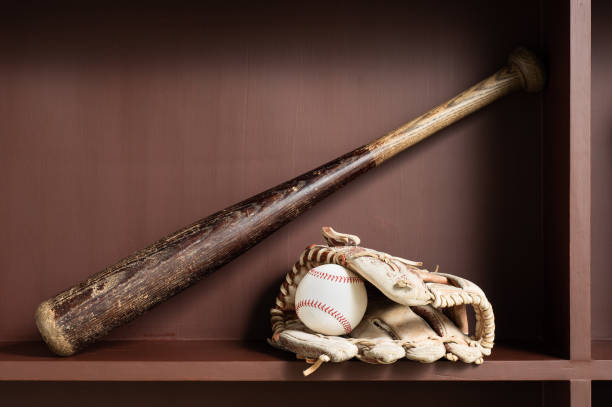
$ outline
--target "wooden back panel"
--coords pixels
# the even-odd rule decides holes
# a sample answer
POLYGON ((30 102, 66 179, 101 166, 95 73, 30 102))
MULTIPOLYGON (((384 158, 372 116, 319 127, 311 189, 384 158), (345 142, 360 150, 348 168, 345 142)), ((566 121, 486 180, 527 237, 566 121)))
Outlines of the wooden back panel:
MULTIPOLYGON (((457 5, 431 3, 417 7, 376 9, 359 5, 331 8, 319 4, 236 10, 217 8, 86 9, 10 11, 4 17, 0 47, 6 61, 0 68, 2 86, 0 156, 1 188, 0 217, 5 230, 0 239, 0 340, 37 340, 32 314, 37 303, 175 229, 285 180, 367 142, 428 109, 492 72, 516 44, 538 45, 538 9, 515 7, 501 12, 483 0, 478 16, 457 5)), ((541 165, 542 97, 514 95, 425 142, 354 183, 215 275, 114 334, 113 338, 229 338, 260 339, 268 335, 267 314, 283 274, 306 244, 320 242, 319 229, 323 224, 361 236, 364 245, 420 261, 479 282, 496 308, 500 340, 536 340, 543 337, 540 302, 535 296, 545 280, 537 271, 542 264, 541 165)))

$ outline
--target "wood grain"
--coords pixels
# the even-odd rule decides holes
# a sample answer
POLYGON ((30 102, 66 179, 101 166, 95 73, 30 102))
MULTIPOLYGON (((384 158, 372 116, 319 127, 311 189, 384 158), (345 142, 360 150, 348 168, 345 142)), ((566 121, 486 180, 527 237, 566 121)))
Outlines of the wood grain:
MULTIPOLYGON (((372 366, 355 360, 342 363, 328 364, 306 379, 302 374, 305 362, 296 359, 289 353, 274 349, 264 342, 222 341, 131 341, 102 342, 70 358, 58 358, 48 352, 44 344, 39 342, 0 343, 0 381, 200 381, 204 382, 217 381, 295 382, 300 381, 388 381, 433 381, 437 382, 498 381, 533 381, 612 380, 612 360, 574 361, 551 356, 544 350, 532 350, 502 344, 496 346, 495 350, 485 363, 479 366, 468 366, 447 361, 426 364, 405 360, 386 366, 372 366)), ((550 389, 552 400, 565 400, 554 389, 550 389)), ((549 406, 558 406, 551 400, 549 406)))
MULTIPOLYGON (((571 359, 587 360, 591 359, 591 180, 591 8, 590 1, 572 0, 570 4, 570 128, 570 168, 569 181, 571 194, 569 199, 570 221, 570 238, 569 245, 570 275, 570 355, 571 359)), ((590 383, 586 385, 577 385, 580 389, 587 388, 590 397, 590 383)))
POLYGON ((152 245, 137 252, 77 285, 40 304, 36 312, 35 320, 41 335, 52 351, 63 356, 71 355, 102 337, 114 328, 132 320, 151 308, 178 293, 243 253, 312 206, 353 179, 401 151, 467 115, 518 89, 539 90, 544 86, 544 75, 542 67, 535 55, 521 48, 511 54, 508 66, 442 105, 435 108, 390 134, 293 179, 198 221, 161 239, 152 245), (533 84, 526 78, 538 78, 539 83, 533 84), (522 64, 514 63, 518 59, 527 63, 522 64))
MULTIPOLYGON (((475 0, 478 13, 457 3, 437 2, 376 5, 350 3, 350 14, 337 3, 311 2, 237 8, 190 2, 186 7, 142 8, 118 2, 105 2, 105 12, 79 2, 58 10, 21 2, 22 16, 5 7, 0 44, 5 60, 0 68, 3 93, 0 104, 3 135, 0 139, 0 217, 4 232, 0 238, 0 341, 41 340, 31 315, 40 302, 171 232, 371 141, 487 76, 517 43, 540 48, 542 9, 523 1, 521 7, 501 9, 495 3, 475 0), (406 14, 416 18, 411 24, 403 24, 406 14)), ((425 261, 427 265, 478 281, 497 305, 496 312, 505 322, 498 330, 501 340, 540 341, 543 314, 535 294, 545 281, 543 275, 523 268, 527 264, 537 269, 542 255, 541 192, 542 153, 553 146, 542 141, 542 132, 563 115, 544 124, 544 95, 554 90, 549 86, 544 94, 514 94, 428 139, 342 189, 215 274, 124 327, 112 331, 108 340, 189 340, 221 338, 259 341, 268 334, 267 316, 280 279, 305 244, 320 242, 319 227, 326 224, 362 235, 369 246, 425 261), (518 286, 529 275, 524 301, 517 303, 509 286, 518 286), (536 314, 529 321, 522 317, 528 311, 536 314)), ((552 299, 562 295, 560 291, 550 290, 552 299)))
POLYGON ((119 341, 101 342, 70 358, 58 358, 48 352, 43 344, 39 342, 0 344, 0 380, 20 381, 25 380, 70 380, 93 381, 118 380, 166 381, 183 380, 208 381, 305 381, 430 381, 565 380, 592 374, 588 366, 548 355, 539 351, 504 345, 499 345, 484 364, 476 367, 444 361, 426 364, 405 360, 389 365, 372 366, 356 360, 340 363, 328 364, 306 379, 302 374, 305 362, 284 351, 271 348, 266 342, 220 341, 146 341, 119 341))

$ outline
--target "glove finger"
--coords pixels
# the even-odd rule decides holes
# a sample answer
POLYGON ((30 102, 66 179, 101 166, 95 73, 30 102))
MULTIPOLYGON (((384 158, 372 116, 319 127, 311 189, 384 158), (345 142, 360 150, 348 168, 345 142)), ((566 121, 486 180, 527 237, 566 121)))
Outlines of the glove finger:
POLYGON ((410 347, 406 346, 405 355, 406 353, 406 358, 424 363, 431 363, 436 361, 445 356, 446 352, 446 349, 443 343, 439 340, 424 340, 410 347))
POLYGON ((384 313, 385 306, 378 303, 372 303, 371 309, 363 320, 352 332, 350 336, 362 342, 358 342, 359 353, 357 357, 364 362, 376 364, 390 364, 405 356, 405 351, 403 347, 395 342, 392 329, 383 321, 379 318, 381 313, 384 313))
POLYGON ((277 344, 284 349, 293 352, 299 356, 310 359, 317 359, 323 354, 328 356, 332 362, 340 362, 351 359, 357 355, 358 349, 356 345, 341 337, 318 335, 311 334, 300 330, 284 330, 278 334, 277 344))
POLYGON ((345 252, 346 267, 360 275, 375 286, 382 293, 391 300, 397 303, 407 305, 421 305, 429 303, 433 297, 429 292, 425 283, 417 273, 413 270, 419 270, 417 266, 412 266, 396 260, 391 256, 384 253, 358 247, 353 247, 345 252))
POLYGON ((371 346, 359 346, 359 354, 356 356, 361 360, 368 363, 383 364, 390 364, 406 356, 406 352, 404 348, 391 340, 387 341, 381 342, 371 346))
POLYGON ((457 358, 462 361, 462 362, 480 364, 483 360, 483 354, 479 347, 471 346, 464 344, 449 342, 445 344, 449 354, 446 355, 447 359, 452 360, 457 360, 457 358), (455 357, 449 355, 454 355, 455 357))
POLYGON ((406 340, 415 343, 423 342, 439 335, 432 327, 429 322, 412 309, 419 309, 423 308, 430 310, 429 306, 417 307, 411 307, 393 303, 387 303, 386 305, 375 310, 375 315, 379 325, 382 329, 386 330, 393 339, 406 340))

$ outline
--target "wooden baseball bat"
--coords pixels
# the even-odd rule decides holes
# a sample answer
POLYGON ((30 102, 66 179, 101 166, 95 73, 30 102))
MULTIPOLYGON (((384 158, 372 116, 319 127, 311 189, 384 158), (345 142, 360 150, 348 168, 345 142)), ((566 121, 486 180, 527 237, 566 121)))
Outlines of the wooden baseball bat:
POLYGON ((65 356, 71 355, 104 336, 114 328, 132 320, 154 306, 185 289, 200 279, 243 253, 306 210, 350 181, 398 153, 471 113, 508 94, 521 89, 531 92, 541 91, 545 83, 544 69, 535 55, 524 48, 518 48, 510 54, 507 65, 494 74, 446 102, 390 133, 372 142, 300 176, 209 216, 167 236, 98 273, 81 283, 40 304, 35 315, 36 324, 43 338, 53 352, 65 356))

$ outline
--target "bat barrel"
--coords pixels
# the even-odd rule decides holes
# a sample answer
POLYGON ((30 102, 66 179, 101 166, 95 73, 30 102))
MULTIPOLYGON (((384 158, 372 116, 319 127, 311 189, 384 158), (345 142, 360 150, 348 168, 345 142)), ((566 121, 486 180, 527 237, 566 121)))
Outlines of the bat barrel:
POLYGON ((237 257, 312 206, 350 181, 396 154, 456 121, 509 93, 521 89, 528 91, 541 91, 545 81, 544 70, 534 54, 520 47, 510 55, 508 66, 454 98, 381 138, 302 175, 194 223, 135 253, 75 286, 40 304, 34 317, 41 335, 52 351, 61 356, 72 355, 105 335, 114 328, 132 320, 151 308, 188 287, 206 275, 237 257))
POLYGON ((54 353, 63 356, 72 355, 105 335, 114 328, 130 321, 154 306, 183 290, 203 277, 237 257, 282 226, 351 180, 375 166, 374 156, 366 149, 362 147, 309 172, 201 220, 176 232, 137 252, 77 285, 40 304, 35 315, 35 320, 42 337, 54 353))

